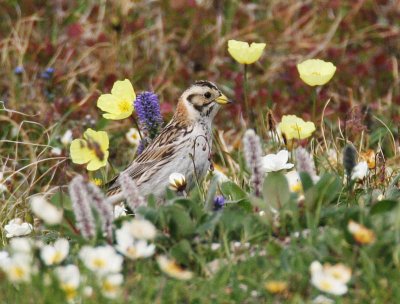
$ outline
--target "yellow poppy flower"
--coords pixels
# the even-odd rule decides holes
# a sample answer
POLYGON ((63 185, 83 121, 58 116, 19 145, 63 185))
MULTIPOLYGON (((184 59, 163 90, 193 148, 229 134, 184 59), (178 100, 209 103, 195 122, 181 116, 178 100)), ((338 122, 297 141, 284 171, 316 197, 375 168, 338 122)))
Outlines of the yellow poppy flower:
POLYGON ((107 113, 103 114, 103 118, 114 120, 118 120, 126 118, 132 115, 134 108, 133 103, 136 98, 135 92, 131 83, 128 79, 121 81, 116 81, 114 84, 110 94, 102 94, 99 98, 97 102, 97 107, 107 113))
POLYGON ((73 140, 70 146, 70 155, 74 163, 79 164, 87 164, 87 170, 92 171, 96 170, 106 165, 109 154, 108 147, 109 149, 109 139, 107 133, 103 131, 95 131, 89 128, 85 131, 83 135, 84 139, 77 139, 73 140))
POLYGON ((308 59, 299 64, 297 64, 297 68, 301 79, 307 84, 311 86, 323 85, 330 81, 336 71, 336 67, 330 62, 326 62, 322 60, 318 59, 308 59))
POLYGON ((306 122, 302 119, 294 115, 284 115, 278 127, 288 140, 295 138, 296 139, 304 139, 310 137, 315 130, 316 130, 315 126, 313 122, 306 122))
POLYGON ((228 40, 228 51, 231 56, 238 62, 242 64, 251 64, 257 61, 261 56, 264 49, 266 45, 265 43, 254 43, 254 42, 250 45, 246 42, 239 41, 233 40, 228 40))

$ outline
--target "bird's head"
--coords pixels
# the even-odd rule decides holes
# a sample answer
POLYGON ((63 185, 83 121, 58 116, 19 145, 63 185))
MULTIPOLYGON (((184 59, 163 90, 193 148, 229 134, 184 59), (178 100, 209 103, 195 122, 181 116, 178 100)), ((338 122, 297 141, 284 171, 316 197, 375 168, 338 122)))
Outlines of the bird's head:
POLYGON ((186 118, 191 120, 208 119, 212 120, 217 113, 220 106, 231 102, 228 99, 218 88, 215 84, 209 81, 201 81, 197 81, 183 93, 180 99, 178 106, 177 113, 181 115, 186 115, 186 118))

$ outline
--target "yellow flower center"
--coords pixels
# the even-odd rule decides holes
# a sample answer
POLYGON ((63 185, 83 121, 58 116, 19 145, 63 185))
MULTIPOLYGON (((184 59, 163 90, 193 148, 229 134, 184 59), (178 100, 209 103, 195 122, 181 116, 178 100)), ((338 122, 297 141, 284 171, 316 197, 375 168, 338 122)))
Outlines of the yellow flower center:
POLYGON ((132 105, 131 102, 130 102, 126 100, 122 100, 124 101, 120 101, 118 105, 119 110, 124 113, 125 112, 129 112, 131 108, 132 105))
POLYGON ((91 180, 95 185, 100 186, 103 184, 102 180, 99 178, 94 178, 91 180))
POLYGON ((57 264, 61 262, 63 257, 62 256, 61 252, 60 251, 56 251, 51 260, 51 264, 57 264))
POLYGON ((324 279, 321 283, 321 290, 326 291, 330 291, 332 289, 332 285, 329 281, 325 280, 324 279))
POLYGON ((302 186, 300 182, 296 182, 298 183, 292 185, 290 188, 292 189, 289 189, 293 192, 301 192, 302 188, 302 186))
POLYGON ((282 281, 269 281, 271 282, 267 282, 265 285, 266 290, 274 294, 279 293, 283 293, 287 288, 287 283, 282 281))
POLYGON ((20 280, 25 276, 25 272, 23 268, 19 266, 14 266, 16 267, 11 268, 10 272, 10 276, 18 280, 20 280))
POLYGON ((362 228, 354 234, 355 240, 362 244, 368 244, 372 242, 374 239, 374 233, 365 228, 362 228))
POLYGON ((129 247, 127 250, 128 255, 133 258, 136 258, 137 254, 137 251, 135 247, 129 247))
POLYGON ((61 289, 65 292, 67 300, 71 300, 75 298, 76 294, 76 288, 70 284, 62 284, 61 289))
POLYGON ((182 268, 178 266, 175 262, 169 262, 166 267, 166 272, 173 274, 178 274, 183 272, 182 268))
POLYGON ((314 71, 310 74, 317 76, 321 76, 321 73, 317 71, 314 71))
POLYGON ((105 280, 102 285, 102 286, 104 290, 105 291, 109 293, 115 293, 117 291, 118 287, 117 285, 113 284, 107 280, 105 280))
POLYGON ((101 258, 95 258, 93 261, 93 265, 98 268, 104 268, 106 264, 105 260, 101 258))

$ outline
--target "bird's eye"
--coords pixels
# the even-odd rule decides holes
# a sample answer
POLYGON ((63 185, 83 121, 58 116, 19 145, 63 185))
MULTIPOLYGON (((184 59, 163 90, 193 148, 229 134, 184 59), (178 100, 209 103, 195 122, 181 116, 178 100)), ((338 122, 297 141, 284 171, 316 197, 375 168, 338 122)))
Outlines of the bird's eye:
POLYGON ((211 93, 209 92, 207 92, 203 95, 207 98, 210 98, 211 97, 211 93))

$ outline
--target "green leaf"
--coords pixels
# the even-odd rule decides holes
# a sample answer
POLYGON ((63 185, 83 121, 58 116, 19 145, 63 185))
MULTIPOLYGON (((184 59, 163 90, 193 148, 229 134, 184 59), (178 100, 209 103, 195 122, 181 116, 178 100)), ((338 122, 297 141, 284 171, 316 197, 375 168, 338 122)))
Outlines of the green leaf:
POLYGON ((313 187, 314 183, 310 175, 306 172, 300 172, 300 178, 302 185, 303 191, 305 192, 312 187, 313 187))
POLYGON ((314 209, 319 201, 322 204, 328 204, 335 200, 339 194, 342 186, 341 182, 338 176, 334 175, 335 174, 325 173, 320 179, 317 184, 310 188, 305 192, 305 197, 306 205, 309 210, 314 210, 314 209))
POLYGON ((196 232, 197 234, 201 235, 207 232, 207 231, 214 230, 220 219, 222 214, 222 211, 218 211, 220 212, 214 212, 211 216, 205 217, 206 219, 201 225, 197 227, 196 232))
POLYGON ((276 209, 280 209, 287 204, 290 200, 290 193, 287 179, 282 173, 278 172, 270 172, 266 177, 264 181, 263 190, 263 197, 268 207, 272 207, 276 209))
POLYGON ((182 264, 186 264, 186 265, 190 263, 190 256, 191 258, 193 252, 190 244, 188 240, 185 239, 183 240, 173 246, 170 251, 172 258, 173 256, 176 260, 176 261, 182 264))
POLYGON ((167 224, 171 234, 175 238, 180 238, 185 237, 190 235, 194 232, 195 226, 188 212, 181 206, 177 204, 173 204, 175 205, 165 206, 164 213, 167 220, 167 224))
POLYGON ((221 190, 224 196, 227 197, 231 197, 233 201, 234 200, 239 200, 247 197, 247 196, 246 192, 242 190, 239 186, 234 183, 230 181, 226 182, 221 185, 221 190))
POLYGON ((393 200, 383 200, 381 201, 380 201, 371 207, 370 211, 370 215, 374 215, 390 211, 395 208, 398 204, 398 202, 393 200))

